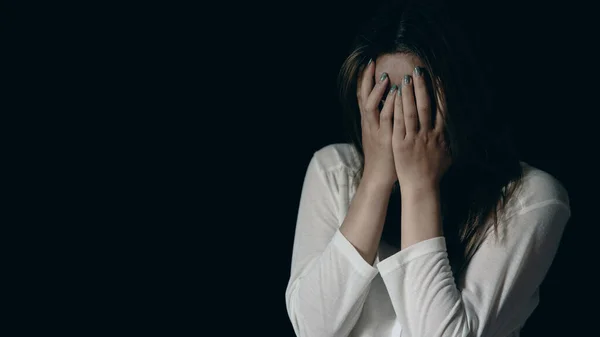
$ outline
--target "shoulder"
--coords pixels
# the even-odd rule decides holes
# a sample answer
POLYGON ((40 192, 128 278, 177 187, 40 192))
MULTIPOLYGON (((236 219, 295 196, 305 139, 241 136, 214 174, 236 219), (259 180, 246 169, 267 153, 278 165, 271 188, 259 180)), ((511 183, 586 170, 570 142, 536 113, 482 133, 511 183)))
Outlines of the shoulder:
POLYGON ((324 173, 343 172, 349 174, 357 172, 360 166, 359 153, 353 145, 348 143, 335 143, 324 146, 316 151, 315 152, 312 159, 324 173))
POLYGON ((537 208, 547 206, 552 206, 570 214, 570 204, 568 192, 563 184, 556 178, 547 172, 522 161, 521 166, 523 169, 523 176, 514 194, 509 202, 512 207, 512 213, 524 213, 537 208))

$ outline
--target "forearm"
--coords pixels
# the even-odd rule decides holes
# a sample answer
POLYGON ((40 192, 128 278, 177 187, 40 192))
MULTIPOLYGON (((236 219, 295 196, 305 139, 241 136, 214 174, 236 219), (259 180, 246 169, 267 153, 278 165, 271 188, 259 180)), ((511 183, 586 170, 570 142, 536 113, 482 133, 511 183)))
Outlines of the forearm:
POLYGON ((369 265, 341 233, 337 232, 323 252, 312 260, 307 267, 300 272, 292 273, 286 292, 286 301, 288 313, 297 336, 302 337, 347 337, 358 320, 369 292, 371 282, 377 274, 377 269, 369 265))
POLYGON ((375 259, 385 220, 392 187, 372 182, 365 178, 360 184, 354 197, 350 205, 347 215, 339 230, 356 249, 365 260, 368 263, 372 265, 375 259))
POLYGON ((440 193, 439 188, 427 186, 428 187, 415 187, 405 188, 401 190, 401 206, 402 210, 401 217, 401 249, 404 249, 416 243, 436 237, 443 236, 441 214, 441 210, 440 193))

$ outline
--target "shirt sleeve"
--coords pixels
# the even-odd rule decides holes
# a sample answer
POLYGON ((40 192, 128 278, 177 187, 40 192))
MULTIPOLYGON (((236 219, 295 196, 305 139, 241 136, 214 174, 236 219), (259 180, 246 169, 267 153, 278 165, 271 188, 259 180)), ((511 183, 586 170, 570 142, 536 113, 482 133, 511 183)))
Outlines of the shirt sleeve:
POLYGON ((319 337, 348 336, 358 320, 372 281, 379 271, 364 260, 358 252, 339 230, 339 226, 342 219, 338 219, 336 196, 342 179, 324 171, 318 161, 318 157, 313 156, 308 166, 302 190, 295 233, 290 277, 285 295, 287 311, 296 335, 302 337, 319 337))
POLYGON ((504 337, 521 328, 538 304, 538 288, 545 276, 555 256, 565 226, 570 216, 568 200, 553 200, 532 203, 499 223, 499 237, 490 231, 468 265, 457 285, 453 277, 447 255, 445 237, 437 237, 422 241, 403 250, 380 262, 377 266, 387 288, 398 319, 403 328, 403 337, 504 337))

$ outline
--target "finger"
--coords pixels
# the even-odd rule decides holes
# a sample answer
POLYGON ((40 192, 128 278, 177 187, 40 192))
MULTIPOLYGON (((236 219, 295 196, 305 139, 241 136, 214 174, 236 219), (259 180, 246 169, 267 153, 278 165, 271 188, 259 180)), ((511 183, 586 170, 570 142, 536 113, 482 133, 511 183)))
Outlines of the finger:
POLYGON ((394 116, 394 104, 397 90, 397 86, 393 85, 390 90, 387 98, 385 102, 381 111, 380 118, 380 129, 387 133, 385 134, 391 135, 392 131, 392 119, 394 116))
POLYGON ((358 73, 357 80, 356 96, 359 103, 360 105, 361 95, 360 96, 361 89, 361 84, 363 76, 363 74, 366 68, 366 66, 360 66, 357 72, 358 73))
POLYGON ((436 96, 437 108, 436 107, 435 125, 434 130, 438 132, 442 132, 445 127, 446 105, 445 95, 440 85, 440 89, 439 92, 436 96))
POLYGON ((367 119, 372 127, 379 129, 379 105, 386 90, 388 85, 389 81, 387 73, 383 73, 379 79, 379 81, 373 88, 366 101, 364 108, 367 115, 367 119))
POLYGON ((403 105, 402 91, 400 86, 397 92, 396 98, 394 104, 394 124, 393 129, 394 137, 398 136, 400 139, 404 139, 406 135, 405 122, 404 120, 403 105))
POLYGON ((424 68, 419 67, 415 67, 414 72, 413 81, 413 85, 415 96, 416 105, 418 113, 418 117, 420 126, 419 130, 423 130, 427 131, 432 129, 432 122, 431 103, 429 97, 427 85, 424 72, 424 68))
POLYGON ((361 114, 364 113, 364 105, 367 101, 369 95, 373 87, 374 83, 374 74, 375 68, 373 60, 369 60, 369 62, 362 72, 359 78, 358 83, 358 93, 357 91, 358 96, 359 106, 361 109, 361 114))
POLYGON ((367 65, 361 65, 358 70, 356 94, 358 100, 360 103, 361 97, 361 90, 362 80, 364 76, 364 74, 367 68, 367 65))
POLYGON ((407 137, 416 134, 418 131, 418 114, 415 100, 414 96, 413 81, 410 75, 405 75, 403 82, 402 89, 402 93, 403 109, 405 125, 406 135, 407 137))

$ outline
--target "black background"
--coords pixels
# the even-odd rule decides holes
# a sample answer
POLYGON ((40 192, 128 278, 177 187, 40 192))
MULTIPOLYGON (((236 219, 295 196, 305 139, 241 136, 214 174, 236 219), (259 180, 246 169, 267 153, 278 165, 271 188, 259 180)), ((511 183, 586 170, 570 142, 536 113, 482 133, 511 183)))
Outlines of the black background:
MULTIPOLYGON (((23 214, 40 216, 44 227, 41 237, 59 234, 62 244, 42 239, 33 246, 53 244, 31 259, 38 264, 53 261, 49 273, 30 268, 36 276, 30 289, 44 289, 70 308, 45 327, 46 331, 70 331, 83 336, 100 330, 138 332, 142 330, 169 335, 294 335, 285 308, 285 291, 289 276, 293 237, 303 179, 312 153, 327 145, 345 141, 335 79, 359 24, 372 12, 379 1, 308 1, 296 2, 234 2, 193 4, 131 3, 17 5, 15 1, 2 2, 0 20, 7 57, 3 69, 7 115, 24 123, 8 124, 18 132, 10 146, 27 146, 16 163, 34 162, 23 170, 35 188, 20 189, 39 199, 41 208, 28 204, 23 214), (47 258, 61 247, 60 259, 47 258)), ((584 336, 595 330, 598 298, 596 270, 598 256, 597 177, 597 31, 593 8, 580 0, 551 5, 544 1, 456 1, 451 1, 484 64, 499 107, 513 124, 521 159, 556 176, 569 191, 572 214, 553 265, 541 289, 541 303, 524 328, 523 336, 584 336)), ((46 302, 42 313, 57 313, 54 302, 46 302)))

